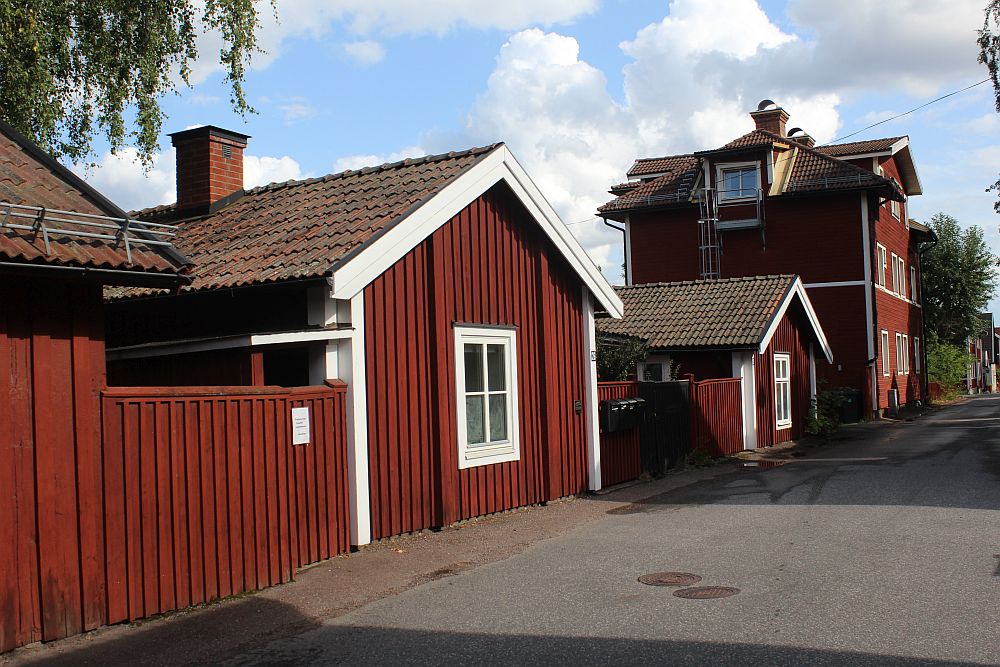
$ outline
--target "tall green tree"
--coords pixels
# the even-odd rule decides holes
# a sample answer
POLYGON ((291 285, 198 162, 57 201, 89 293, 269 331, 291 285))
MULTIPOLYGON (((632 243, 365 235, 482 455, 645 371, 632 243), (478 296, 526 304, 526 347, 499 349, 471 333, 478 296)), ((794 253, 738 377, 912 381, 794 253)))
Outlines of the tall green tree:
MULTIPOLYGON (((978 32, 978 44, 980 48, 979 62, 986 66, 994 88, 996 110, 1000 113, 1000 0, 990 0, 985 8, 985 15, 983 27, 978 32)), ((1000 193, 1000 178, 988 189, 1000 193)), ((994 210, 1000 214, 1000 199, 994 203, 994 210)))
POLYGON ((156 149, 164 115, 159 102, 163 95, 189 83, 192 62, 199 58, 196 41, 200 31, 216 31, 224 43, 217 56, 225 72, 234 110, 243 115, 251 111, 244 86, 246 69, 253 54, 257 52, 258 0, 5 0, 0 3, 0 117, 52 153, 79 162, 93 155, 92 142, 99 133, 107 138, 113 152, 133 144, 147 167, 156 149))
POLYGON ((977 226, 962 229, 955 218, 939 212, 931 219, 930 226, 938 236, 938 243, 922 255, 923 310, 925 325, 929 334, 946 343, 962 344, 970 334, 979 330, 981 321, 979 317, 996 291, 997 277, 994 266, 996 259, 985 242, 982 229, 977 226))

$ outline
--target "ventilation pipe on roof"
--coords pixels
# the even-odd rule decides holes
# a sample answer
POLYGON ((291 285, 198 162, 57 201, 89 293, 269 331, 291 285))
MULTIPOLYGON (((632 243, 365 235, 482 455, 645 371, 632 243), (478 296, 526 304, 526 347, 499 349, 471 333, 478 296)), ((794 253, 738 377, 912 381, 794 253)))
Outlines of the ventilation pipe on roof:
POLYGON ((753 119, 758 130, 764 130, 783 137, 785 136, 785 126, 789 118, 789 114, 780 107, 776 106, 774 102, 768 99, 760 101, 757 110, 750 113, 751 118, 753 119))

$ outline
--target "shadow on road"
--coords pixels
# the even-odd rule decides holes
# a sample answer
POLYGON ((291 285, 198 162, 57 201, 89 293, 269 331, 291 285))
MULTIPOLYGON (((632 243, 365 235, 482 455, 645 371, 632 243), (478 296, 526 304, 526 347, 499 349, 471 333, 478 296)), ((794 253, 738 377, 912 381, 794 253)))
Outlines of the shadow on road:
POLYGON ((584 665, 659 664, 666 665, 838 665, 896 667, 967 665, 975 663, 932 660, 846 651, 798 648, 785 646, 559 636, 493 635, 474 633, 417 631, 404 629, 331 626, 267 647, 266 651, 244 655, 226 663, 233 666, 262 664, 292 666, 320 664, 422 665, 431 664, 584 665))

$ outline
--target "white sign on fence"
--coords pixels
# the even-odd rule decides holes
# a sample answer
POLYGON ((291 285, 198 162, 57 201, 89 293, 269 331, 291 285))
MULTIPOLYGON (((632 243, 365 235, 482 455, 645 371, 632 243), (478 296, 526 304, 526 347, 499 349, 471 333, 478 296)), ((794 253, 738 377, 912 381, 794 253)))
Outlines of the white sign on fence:
POLYGON ((305 445, 309 443, 310 437, 310 413, 308 407, 297 407, 291 409, 292 427, 292 445, 305 445))

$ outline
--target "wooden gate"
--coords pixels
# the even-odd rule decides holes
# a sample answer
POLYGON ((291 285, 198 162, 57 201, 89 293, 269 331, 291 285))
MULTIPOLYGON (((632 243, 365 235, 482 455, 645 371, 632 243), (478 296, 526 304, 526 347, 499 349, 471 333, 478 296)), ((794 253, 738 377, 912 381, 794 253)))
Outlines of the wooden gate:
POLYGON ((664 473, 668 467, 677 465, 691 450, 690 426, 691 422, 691 412, 688 381, 672 381, 668 382, 639 382, 639 396, 645 400, 645 414, 640 436, 642 469, 650 474, 657 475, 664 473))
POLYGON ((702 450, 713 457, 731 456, 743 450, 742 384, 740 378, 728 378, 700 381, 691 381, 691 427, 693 448, 702 450))

